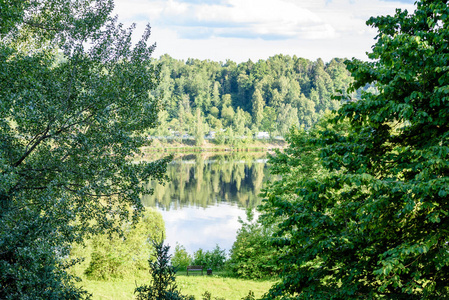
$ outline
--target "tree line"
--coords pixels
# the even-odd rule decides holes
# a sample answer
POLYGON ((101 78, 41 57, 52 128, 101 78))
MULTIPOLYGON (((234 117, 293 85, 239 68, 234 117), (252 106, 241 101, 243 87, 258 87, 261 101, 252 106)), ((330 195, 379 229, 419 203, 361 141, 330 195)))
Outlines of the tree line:
MULTIPOLYGON (((344 63, 344 59, 336 58, 326 63, 319 59, 312 61, 298 57, 279 54, 264 60, 243 62, 238 64, 228 59, 225 63, 199 59, 178 60, 166 55, 161 56, 156 62, 161 68, 161 82, 152 94, 154 98, 160 97, 164 110, 159 115, 160 126, 150 133, 156 136, 188 135, 197 139, 197 143, 201 145, 201 138, 210 131, 214 131, 217 141, 224 142, 225 138, 220 136, 224 131, 229 140, 232 136, 251 136, 258 131, 268 132, 272 136, 284 136, 291 126, 310 128, 325 111, 338 109, 341 101, 333 99, 333 95, 339 93, 352 99, 359 98, 362 89, 346 94, 349 86, 353 80, 344 63)), ((374 88, 367 84, 367 88, 374 88)))

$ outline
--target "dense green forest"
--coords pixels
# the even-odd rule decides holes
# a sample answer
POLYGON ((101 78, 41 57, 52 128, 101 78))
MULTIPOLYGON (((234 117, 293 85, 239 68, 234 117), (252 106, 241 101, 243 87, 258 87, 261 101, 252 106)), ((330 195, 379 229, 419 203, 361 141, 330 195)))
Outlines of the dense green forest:
POLYGON ((255 63, 250 60, 239 64, 229 60, 224 63, 197 59, 177 60, 165 54, 157 60, 161 68, 161 83, 153 93, 153 97, 161 97, 165 110, 159 114, 160 127, 150 132, 156 136, 182 136, 187 135, 196 139, 198 144, 202 143, 202 138, 211 131, 216 132, 215 136, 218 142, 224 142, 225 136, 229 138, 236 137, 251 136, 258 131, 268 132, 270 136, 284 136, 291 126, 310 128, 326 110, 334 110, 340 107, 340 102, 331 98, 340 91, 350 98, 360 98, 360 91, 346 95, 346 91, 353 80, 344 63, 344 59, 336 58, 327 63, 320 59, 313 61, 298 57, 280 54, 255 63))

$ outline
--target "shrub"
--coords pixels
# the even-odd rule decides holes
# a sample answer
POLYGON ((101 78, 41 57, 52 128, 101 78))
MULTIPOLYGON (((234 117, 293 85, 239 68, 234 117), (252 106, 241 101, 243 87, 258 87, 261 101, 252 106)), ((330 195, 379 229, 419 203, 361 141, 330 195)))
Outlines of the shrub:
POLYGON ((226 262, 226 254, 225 249, 221 249, 217 244, 216 247, 211 251, 205 251, 201 248, 194 252, 193 259, 193 264, 196 265, 201 265, 207 268, 210 268, 215 270, 219 270, 223 269, 226 262))
POLYGON ((31 299, 36 300, 59 299, 63 300, 84 299, 91 299, 89 294, 74 283, 77 278, 69 274, 68 269, 78 261, 66 258, 69 248, 65 245, 61 247, 59 233, 53 229, 48 216, 37 214, 33 211, 24 209, 27 218, 20 222, 11 222, 11 220, 0 219, 0 299, 31 299))
POLYGON ((217 297, 212 298, 212 294, 208 291, 205 291, 202 295, 202 300, 225 300, 225 298, 221 298, 217 297))
POLYGON ((246 296, 240 299, 243 300, 254 300, 256 299, 254 294, 255 293, 250 290, 247 296, 246 296))
POLYGON ((184 246, 177 244, 176 245, 173 257, 171 259, 171 263, 179 269, 183 269, 183 270, 187 268, 187 266, 191 265, 193 260, 192 261, 192 256, 187 252, 184 246))
POLYGON ((100 235, 96 236, 89 242, 92 249, 90 253, 85 253, 91 257, 90 262, 84 273, 89 279, 104 280, 111 278, 122 278, 135 272, 147 268, 146 262, 150 254, 153 250, 149 240, 162 240, 165 231, 163 220, 161 214, 152 209, 148 209, 138 223, 134 225, 129 224, 123 227, 123 237, 116 233, 109 235, 100 235))
POLYGON ((248 215, 249 224, 240 220, 242 226, 237 233, 237 237, 230 251, 230 258, 227 264, 228 268, 235 276, 250 279, 271 277, 279 273, 280 269, 275 260, 276 250, 269 242, 270 236, 267 230, 262 227, 259 223, 253 222, 253 215, 249 210, 248 215))

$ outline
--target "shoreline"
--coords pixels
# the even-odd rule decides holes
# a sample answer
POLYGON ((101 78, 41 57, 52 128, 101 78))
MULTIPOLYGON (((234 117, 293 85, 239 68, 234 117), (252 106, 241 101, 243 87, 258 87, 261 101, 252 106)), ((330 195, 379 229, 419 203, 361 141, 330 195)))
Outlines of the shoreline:
POLYGON ((242 144, 237 146, 229 145, 219 145, 205 140, 202 145, 199 146, 195 145, 193 140, 184 140, 181 142, 172 140, 163 142, 157 139, 154 139, 149 146, 142 147, 142 153, 149 153, 159 152, 170 153, 191 153, 208 152, 221 153, 244 152, 263 152, 274 153, 276 149, 281 150, 287 146, 287 142, 285 140, 263 141, 258 140, 248 144, 242 144))

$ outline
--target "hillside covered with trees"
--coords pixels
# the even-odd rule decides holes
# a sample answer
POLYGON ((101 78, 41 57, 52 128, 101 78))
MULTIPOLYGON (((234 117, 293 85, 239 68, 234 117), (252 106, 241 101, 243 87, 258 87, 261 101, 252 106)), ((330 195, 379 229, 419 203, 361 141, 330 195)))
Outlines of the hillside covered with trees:
MULTIPOLYGON (((261 131, 267 132, 271 136, 284 136, 291 126, 310 128, 326 110, 336 110, 341 104, 331 97, 340 91, 345 92, 353 80, 342 59, 335 58, 326 64, 320 59, 313 61, 302 58, 280 54, 255 63, 250 60, 239 64, 229 60, 224 63, 206 60, 190 59, 186 61, 174 59, 168 55, 161 56, 157 61, 161 69, 161 83, 153 93, 154 98, 161 97, 165 110, 159 114, 160 126, 149 134, 156 136, 189 136, 195 138, 197 144, 202 144, 202 138, 210 132, 214 130, 216 139, 220 144, 227 138, 250 136, 261 131)), ((351 99, 360 97, 360 91, 347 95, 351 99)))

